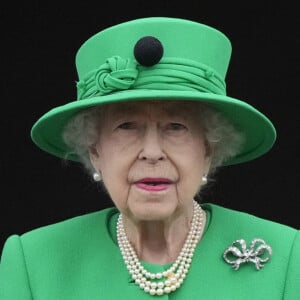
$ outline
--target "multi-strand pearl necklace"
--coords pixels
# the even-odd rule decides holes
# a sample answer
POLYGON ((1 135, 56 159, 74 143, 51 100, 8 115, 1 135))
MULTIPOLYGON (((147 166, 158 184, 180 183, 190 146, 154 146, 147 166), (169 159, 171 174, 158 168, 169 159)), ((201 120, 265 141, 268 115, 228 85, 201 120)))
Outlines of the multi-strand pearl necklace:
POLYGON ((126 266, 136 284, 147 293, 154 295, 161 295, 171 293, 180 287, 185 279, 191 264, 195 249, 201 237, 203 225, 203 211, 198 203, 194 200, 194 209, 191 227, 186 240, 180 253, 175 262, 165 271, 156 273, 152 273, 146 270, 141 263, 133 247, 130 243, 126 235, 122 218, 122 214, 119 215, 117 226, 117 236, 118 244, 126 266))

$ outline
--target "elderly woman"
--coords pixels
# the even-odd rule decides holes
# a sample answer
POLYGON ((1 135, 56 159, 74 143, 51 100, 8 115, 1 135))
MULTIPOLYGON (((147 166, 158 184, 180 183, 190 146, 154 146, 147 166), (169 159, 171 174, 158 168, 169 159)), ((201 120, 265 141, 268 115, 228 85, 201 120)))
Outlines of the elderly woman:
POLYGON ((171 18, 154 17, 129 21, 101 31, 84 43, 77 54, 76 61, 79 76, 77 100, 49 111, 34 124, 31 132, 33 141, 43 150, 63 159, 81 162, 96 182, 101 184, 110 197, 114 205, 108 208, 33 230, 20 236, 14 235, 8 238, 3 251, 0 268, 0 299, 73 299, 167 299, 300 299, 300 235, 297 229, 213 204, 197 202, 202 189, 218 167, 246 162, 265 154, 273 145, 276 135, 273 125, 267 117, 245 102, 226 96, 225 80, 231 49, 229 39, 218 30, 193 21, 171 18))

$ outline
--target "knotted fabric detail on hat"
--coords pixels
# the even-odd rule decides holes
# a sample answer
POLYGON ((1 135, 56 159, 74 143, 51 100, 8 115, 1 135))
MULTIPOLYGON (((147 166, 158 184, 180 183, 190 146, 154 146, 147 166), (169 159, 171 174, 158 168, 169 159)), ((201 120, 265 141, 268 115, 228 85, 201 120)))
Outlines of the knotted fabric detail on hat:
POLYGON ((114 91, 121 90, 125 90, 130 88, 135 81, 138 74, 138 71, 136 67, 136 63, 132 60, 122 58, 118 56, 114 56, 107 59, 106 63, 102 64, 98 69, 92 71, 85 75, 85 77, 77 83, 78 99, 89 98, 98 95, 102 95, 110 93, 114 91))
POLYGON ((167 58, 163 58, 159 63, 152 67, 139 66, 139 75, 132 88, 139 89, 150 89, 167 90, 190 91, 195 91, 218 94, 225 95, 226 93, 226 84, 220 75, 211 68, 201 63, 192 60, 180 58, 174 58, 171 57, 167 58))
POLYGON ((172 57, 164 58, 156 65, 149 67, 142 66, 129 59, 124 59, 118 56, 115 56, 108 59, 105 64, 101 65, 98 69, 92 71, 85 75, 84 78, 77 83, 78 99, 80 100, 103 95, 118 91, 131 89, 166 90, 189 91, 197 91, 206 93, 210 93, 222 95, 226 95, 226 86, 225 82, 219 74, 211 68, 201 63, 192 60, 172 57))

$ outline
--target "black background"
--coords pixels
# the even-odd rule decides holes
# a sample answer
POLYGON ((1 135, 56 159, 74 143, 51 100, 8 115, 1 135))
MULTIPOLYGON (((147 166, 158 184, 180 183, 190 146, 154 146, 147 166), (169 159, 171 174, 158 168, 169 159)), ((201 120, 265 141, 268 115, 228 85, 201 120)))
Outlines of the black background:
POLYGON ((154 16, 181 17, 205 23, 222 31, 230 38, 233 48, 231 63, 227 75, 227 95, 247 101, 267 115, 274 122, 278 136, 276 143, 269 153, 256 160, 236 166, 227 167, 219 172, 215 183, 206 193, 205 201, 244 211, 285 224, 300 228, 298 187, 299 183, 298 169, 299 121, 299 60, 300 42, 298 9, 286 1, 275 5, 273 1, 255 3, 248 1, 238 5, 228 3, 221 5, 216 1, 171 1, 103 2, 79 1, 75 3, 32 1, 6 3, 1 9, 1 119, 1 148, 0 251, 6 238, 13 233, 20 234, 31 229, 103 208, 112 203, 103 193, 85 174, 79 165, 72 163, 67 164, 37 148, 30 139, 29 133, 32 125, 40 116, 53 107, 76 99, 75 82, 77 78, 74 61, 76 51, 85 40, 98 31, 114 24, 136 18, 154 16))

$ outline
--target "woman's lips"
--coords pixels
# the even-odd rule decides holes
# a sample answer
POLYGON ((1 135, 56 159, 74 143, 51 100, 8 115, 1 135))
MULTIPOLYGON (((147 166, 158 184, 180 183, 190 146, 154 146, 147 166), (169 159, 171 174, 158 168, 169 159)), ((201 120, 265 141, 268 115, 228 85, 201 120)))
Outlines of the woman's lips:
POLYGON ((154 192, 163 191, 169 188, 172 183, 172 181, 168 179, 164 178, 144 178, 136 182, 135 183, 135 184, 138 188, 143 190, 148 191, 154 192))

